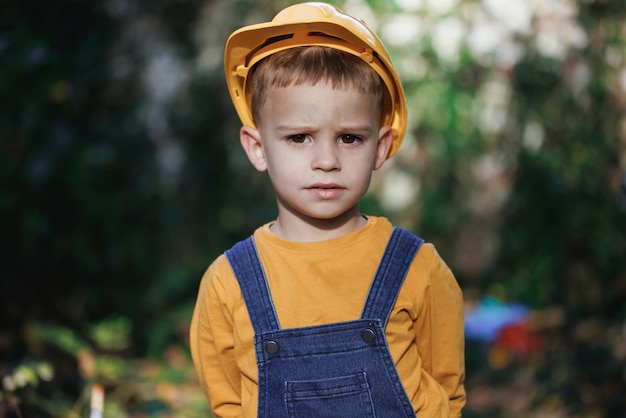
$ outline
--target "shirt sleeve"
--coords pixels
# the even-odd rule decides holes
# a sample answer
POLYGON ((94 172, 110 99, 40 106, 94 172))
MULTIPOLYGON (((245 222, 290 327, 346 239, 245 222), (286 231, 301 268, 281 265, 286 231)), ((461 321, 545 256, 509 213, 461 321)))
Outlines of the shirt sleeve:
POLYGON ((190 327, 190 349, 194 365, 202 388, 209 401, 214 417, 239 417, 243 415, 241 405, 241 378, 235 361, 233 323, 231 312, 228 308, 227 291, 220 279, 216 266, 221 262, 226 262, 225 259, 218 259, 207 271, 202 279, 190 327))
POLYGON ((415 331, 417 335, 418 349, 423 362, 423 369, 438 382, 449 398, 449 416, 453 418, 461 417, 461 411, 466 402, 465 383, 463 295, 460 288, 452 272, 435 250, 430 270, 429 279, 429 284, 425 292, 422 319, 415 323, 415 331))

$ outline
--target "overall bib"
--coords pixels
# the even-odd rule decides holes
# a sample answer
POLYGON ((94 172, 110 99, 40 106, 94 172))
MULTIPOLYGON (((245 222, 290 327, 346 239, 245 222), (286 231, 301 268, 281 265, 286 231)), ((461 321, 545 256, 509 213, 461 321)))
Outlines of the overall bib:
POLYGON ((281 330, 266 280, 252 237, 238 243, 225 253, 240 285, 243 296, 255 333, 255 346, 258 369, 258 418, 372 418, 415 418, 415 413, 398 375, 385 336, 385 327, 407 272, 423 240, 408 231, 395 227, 372 282, 360 320, 281 330))

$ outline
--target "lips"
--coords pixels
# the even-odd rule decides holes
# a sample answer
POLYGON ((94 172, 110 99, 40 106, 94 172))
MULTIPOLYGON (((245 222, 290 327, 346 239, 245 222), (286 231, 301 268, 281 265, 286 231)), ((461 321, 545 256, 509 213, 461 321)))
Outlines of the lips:
POLYGON ((315 196, 323 200, 327 200, 335 198, 339 196, 345 189, 345 188, 337 184, 331 183, 317 183, 305 188, 315 196))

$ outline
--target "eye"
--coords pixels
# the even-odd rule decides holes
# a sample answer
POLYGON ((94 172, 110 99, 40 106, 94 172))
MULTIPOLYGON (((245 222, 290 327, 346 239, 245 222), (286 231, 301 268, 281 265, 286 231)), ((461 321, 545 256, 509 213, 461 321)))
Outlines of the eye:
POLYGON ((342 143, 351 144, 355 143, 356 142, 361 141, 361 137, 351 134, 347 134, 340 136, 340 138, 339 138, 342 143))
POLYGON ((306 136, 305 134, 296 134, 288 137, 289 141, 300 144, 305 142, 307 137, 306 136))

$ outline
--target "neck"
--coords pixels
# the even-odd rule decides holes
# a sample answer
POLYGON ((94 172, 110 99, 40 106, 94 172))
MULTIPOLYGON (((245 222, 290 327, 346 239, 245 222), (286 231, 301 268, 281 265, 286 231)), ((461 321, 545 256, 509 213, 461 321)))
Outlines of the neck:
POLYGON ((342 217, 330 219, 311 219, 295 218, 287 216, 278 216, 275 223, 270 228, 273 232, 282 238, 287 240, 299 242, 319 242, 341 237, 359 229, 367 223, 367 219, 358 212, 356 216, 342 217))

